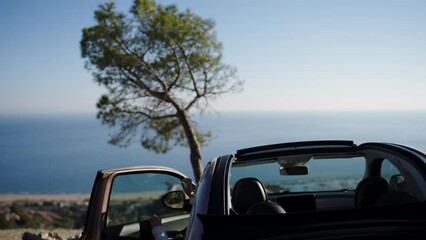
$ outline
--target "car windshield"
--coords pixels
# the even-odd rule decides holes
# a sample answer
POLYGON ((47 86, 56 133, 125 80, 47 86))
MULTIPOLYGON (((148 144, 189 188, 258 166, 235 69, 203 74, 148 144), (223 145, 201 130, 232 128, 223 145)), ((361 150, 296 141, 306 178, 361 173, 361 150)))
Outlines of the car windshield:
MULTIPOLYGON (((273 194, 301 192, 339 191, 355 189, 359 181, 363 178, 365 169, 365 158, 361 157, 342 157, 338 158, 334 157, 326 158, 323 157, 319 158, 312 157, 303 165, 307 167, 307 174, 303 175, 292 175, 283 173, 282 168, 278 161, 269 161, 257 162, 254 164, 234 164, 231 169, 231 178, 230 176, 231 187, 234 186, 235 182, 242 178, 250 177, 254 177, 260 180, 264 185, 268 194, 273 194)), ((292 174, 303 174, 299 171, 292 174)))

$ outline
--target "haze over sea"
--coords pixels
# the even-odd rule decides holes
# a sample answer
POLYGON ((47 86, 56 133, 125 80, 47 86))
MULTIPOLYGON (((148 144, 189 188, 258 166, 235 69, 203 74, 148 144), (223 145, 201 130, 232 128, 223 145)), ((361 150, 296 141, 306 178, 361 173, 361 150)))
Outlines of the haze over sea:
MULTIPOLYGON (((189 161, 189 150, 179 147, 166 154, 157 154, 149 152, 136 143, 126 148, 121 148, 107 144, 108 137, 113 131, 96 119, 95 114, 65 114, 63 115, 16 115, 0 116, 0 193, 90 193, 96 172, 100 169, 136 165, 162 165, 176 168, 191 177, 193 176, 189 161)), ((398 112, 228 112, 206 113, 195 118, 199 129, 212 131, 214 137, 207 147, 203 147, 204 163, 217 156, 230 153, 234 153, 236 149, 260 145, 292 141, 329 140, 353 140, 357 145, 366 142, 390 142, 408 145, 421 150, 426 150, 426 140, 424 136, 426 129, 426 111, 400 111, 398 112)))

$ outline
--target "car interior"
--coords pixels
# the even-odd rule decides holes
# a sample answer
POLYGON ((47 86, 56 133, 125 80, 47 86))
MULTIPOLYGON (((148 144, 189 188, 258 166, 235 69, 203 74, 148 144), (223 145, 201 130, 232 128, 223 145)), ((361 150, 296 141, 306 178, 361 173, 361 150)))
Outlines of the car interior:
POLYGON ((362 150, 334 153, 314 152, 307 154, 277 156, 262 158, 234 159, 230 175, 231 210, 229 216, 200 215, 205 229, 204 239, 290 239, 393 239, 399 238, 420 239, 426 238, 426 218, 423 213, 426 209, 425 194, 426 177, 422 175, 422 171, 412 160, 391 152, 386 152, 368 148, 362 150), (318 174, 310 177, 311 171, 315 167, 322 169, 318 174), (320 165, 328 164, 336 168, 329 170, 320 165), (214 229, 211 228, 213 222, 218 223, 214 229), (298 183, 302 188, 295 187, 298 183), (289 183, 290 187, 284 185, 289 183))
POLYGON ((365 207, 413 202, 425 199, 424 191, 421 186, 421 182, 425 184, 425 179, 413 165, 406 164, 410 162, 388 154, 379 156, 378 152, 367 151, 365 152, 353 152, 334 154, 315 153, 300 155, 282 156, 263 159, 253 159, 249 161, 234 161, 231 171, 231 178, 235 179, 233 185, 231 180, 231 213, 238 214, 248 214, 248 210, 253 204, 266 201, 275 203, 284 209, 279 213, 284 213, 365 207), (314 167, 322 169, 318 172, 314 172, 314 167), (311 170, 314 175, 310 178, 311 170), (327 169, 326 165, 332 168, 327 169), (296 186, 302 185, 302 188, 296 186))

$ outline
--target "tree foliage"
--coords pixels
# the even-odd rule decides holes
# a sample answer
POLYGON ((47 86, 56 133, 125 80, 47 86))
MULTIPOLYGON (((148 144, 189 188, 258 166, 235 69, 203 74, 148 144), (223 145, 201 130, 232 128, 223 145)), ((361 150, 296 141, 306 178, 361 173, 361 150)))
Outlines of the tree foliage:
POLYGON ((95 12, 96 25, 88 28, 84 28, 81 43, 82 57, 87 59, 86 66, 92 73, 95 81, 108 90, 107 94, 101 96, 97 104, 98 116, 105 125, 116 126, 118 130, 110 139, 111 144, 126 146, 136 140, 145 148, 162 154, 177 145, 190 147, 191 161, 197 179, 201 173, 201 158, 200 147, 206 143, 211 135, 211 132, 199 132, 189 114, 192 109, 204 110, 209 106, 209 102, 226 93, 242 90, 242 84, 236 73, 236 69, 224 63, 222 59, 222 44, 218 41, 214 30, 215 24, 211 19, 204 19, 188 10, 180 12, 175 5, 164 6, 152 0, 136 0, 127 15, 117 11, 113 2, 102 4, 95 12))

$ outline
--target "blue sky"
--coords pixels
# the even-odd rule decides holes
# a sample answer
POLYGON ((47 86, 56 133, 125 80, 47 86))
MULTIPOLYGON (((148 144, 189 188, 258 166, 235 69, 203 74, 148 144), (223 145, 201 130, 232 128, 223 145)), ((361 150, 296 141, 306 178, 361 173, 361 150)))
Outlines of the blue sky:
MULTIPOLYGON (((396 0, 353 0, 300 0, 296 1, 274 0, 196 0, 176 1, 158 1, 165 4, 176 3, 181 10, 189 8, 198 15, 214 19, 219 40, 224 44, 224 60, 238 69, 239 76, 245 80, 245 90, 238 94, 224 96, 211 104, 214 110, 375 110, 426 110, 426 1, 396 0)), ((84 67, 84 60, 80 55, 79 43, 82 28, 94 25, 93 12, 102 1, 88 0, 0 0, 0 114, 41 113, 67 113, 96 112, 95 104, 98 98, 105 90, 94 82, 91 75, 84 67)), ((118 1, 118 8, 126 12, 131 4, 131 0, 118 1)))

